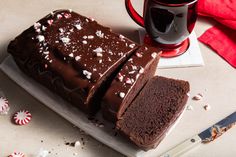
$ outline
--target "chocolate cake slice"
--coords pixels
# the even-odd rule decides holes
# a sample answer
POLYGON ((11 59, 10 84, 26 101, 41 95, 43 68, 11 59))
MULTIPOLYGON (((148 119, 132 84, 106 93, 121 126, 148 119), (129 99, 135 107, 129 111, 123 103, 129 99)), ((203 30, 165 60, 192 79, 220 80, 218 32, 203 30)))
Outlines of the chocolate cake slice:
POLYGON ((184 110, 188 97, 187 93, 189 92, 189 83, 185 81, 180 80, 176 80, 162 77, 155 76, 146 84, 139 94, 131 104, 125 112, 121 119, 117 121, 116 126, 120 133, 127 137, 134 143, 142 149, 147 150, 154 148, 158 145, 165 136, 167 132, 184 110))
POLYGON ((114 78, 111 85, 104 96, 102 105, 103 115, 107 120, 114 122, 116 122, 116 120, 121 118, 121 116, 134 98, 138 93, 147 81, 154 76, 160 56, 160 51, 159 51, 155 48, 144 45, 135 52, 131 57, 124 65, 117 75, 115 80, 114 78))
POLYGON ((8 47, 8 51, 14 58, 18 66, 27 74, 54 91, 87 113, 92 113, 98 111, 100 100, 105 92, 106 87, 115 75, 120 67, 134 51, 138 46, 133 42, 121 35, 114 33, 108 28, 101 25, 92 19, 87 18, 69 10, 59 10, 53 12, 37 22, 13 40, 8 47))

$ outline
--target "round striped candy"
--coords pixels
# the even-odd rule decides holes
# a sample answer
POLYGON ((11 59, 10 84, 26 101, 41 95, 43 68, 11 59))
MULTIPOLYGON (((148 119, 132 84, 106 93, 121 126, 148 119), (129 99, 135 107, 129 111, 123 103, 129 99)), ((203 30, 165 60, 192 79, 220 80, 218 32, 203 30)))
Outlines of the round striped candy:
POLYGON ((7 157, 25 157, 25 155, 23 153, 19 152, 15 152, 10 155, 7 157))
POLYGON ((29 123, 31 120, 32 116, 30 112, 26 110, 21 110, 23 111, 19 111, 15 113, 13 118, 16 124, 20 125, 24 125, 29 123))
POLYGON ((9 109, 9 104, 7 99, 3 97, 0 97, 0 114, 6 113, 9 109))

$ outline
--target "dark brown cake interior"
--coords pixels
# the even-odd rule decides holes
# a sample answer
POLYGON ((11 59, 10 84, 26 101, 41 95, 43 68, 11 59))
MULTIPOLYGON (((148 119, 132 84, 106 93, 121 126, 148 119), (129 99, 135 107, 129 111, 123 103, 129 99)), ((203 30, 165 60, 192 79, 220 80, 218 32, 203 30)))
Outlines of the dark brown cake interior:
POLYGON ((165 136, 166 133, 176 120, 183 111, 188 98, 187 94, 189 91, 189 83, 185 81, 179 80, 170 79, 156 76, 149 81, 144 87, 140 93, 132 103, 123 116, 122 119, 117 122, 116 127, 123 135, 127 136, 130 140, 143 149, 146 150, 156 147, 161 141, 165 136))

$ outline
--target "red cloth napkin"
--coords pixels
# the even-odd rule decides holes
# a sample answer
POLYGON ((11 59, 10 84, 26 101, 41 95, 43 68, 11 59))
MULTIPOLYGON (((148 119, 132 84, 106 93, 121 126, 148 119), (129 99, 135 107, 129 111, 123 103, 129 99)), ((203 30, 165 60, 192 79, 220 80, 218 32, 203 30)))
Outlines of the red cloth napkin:
POLYGON ((236 0, 199 0, 198 3, 198 14, 202 16, 205 16, 210 17, 214 19, 220 23, 220 24, 209 29, 201 36, 197 39, 210 47, 223 58, 234 67, 236 68, 236 0))

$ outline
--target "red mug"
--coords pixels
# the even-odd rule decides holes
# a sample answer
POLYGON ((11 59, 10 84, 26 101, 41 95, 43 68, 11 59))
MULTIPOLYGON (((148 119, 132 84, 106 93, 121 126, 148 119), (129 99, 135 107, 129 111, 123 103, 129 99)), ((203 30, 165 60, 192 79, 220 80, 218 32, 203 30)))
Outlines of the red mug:
POLYGON ((145 28, 147 33, 150 38, 148 39, 144 39, 144 41, 150 44, 160 47, 163 51, 163 56, 168 57, 178 56, 183 53, 188 49, 189 43, 188 38, 192 31, 195 25, 197 18, 197 0, 144 0, 143 17, 138 14, 133 7, 130 0, 125 0, 126 7, 127 11, 133 20, 139 25, 145 28))

